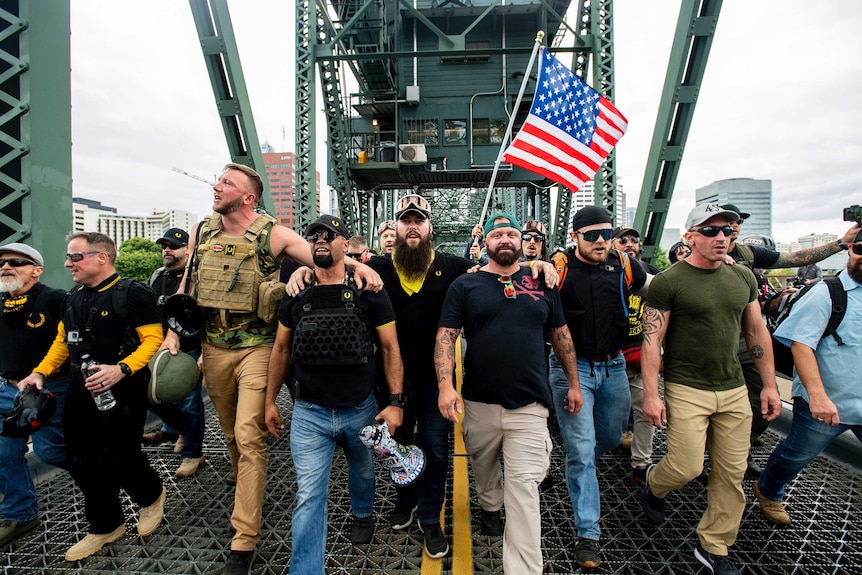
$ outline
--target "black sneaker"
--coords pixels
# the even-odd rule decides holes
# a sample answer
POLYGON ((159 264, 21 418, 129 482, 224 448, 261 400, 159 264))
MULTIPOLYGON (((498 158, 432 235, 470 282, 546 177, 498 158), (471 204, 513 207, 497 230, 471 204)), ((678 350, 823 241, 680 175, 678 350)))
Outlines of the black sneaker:
POLYGON ((36 517, 32 519, 24 521, 14 521, 4 520, 0 521, 0 546, 4 545, 15 538, 36 528, 40 523, 39 517, 36 517))
POLYGON ((389 516, 391 528, 396 531, 404 529, 410 526, 418 509, 417 505, 395 503, 397 504, 389 516))
POLYGON ((642 488, 644 488, 646 484, 646 474, 647 468, 632 468, 632 478, 635 483, 642 488))
POLYGON ((699 542, 695 547, 694 554, 696 559, 705 566, 715 575, 741 575, 741 571, 735 566, 728 556, 715 555, 705 551, 699 542))
POLYGON ((762 472, 762 467, 749 455, 748 460, 747 458, 746 477, 755 479, 759 479, 762 472))
POLYGON ((483 509, 480 509, 479 517, 482 534, 489 536, 501 536, 503 532, 502 515, 500 510, 494 511, 487 511, 483 509))
POLYGON ((426 554, 431 558, 441 558, 447 555, 449 551, 449 546, 445 536, 438 522, 434 523, 424 524, 420 524, 420 528, 424 535, 424 549, 426 554))
POLYGON ((649 475, 656 464, 653 464, 646 469, 645 476, 644 490, 641 499, 641 505, 643 510, 649 521, 657 525, 663 523, 665 519, 664 506, 664 500, 657 497, 653 494, 649 486, 649 475))
POLYGON ((354 516, 351 529, 350 540, 352 544, 357 545, 370 543, 373 537, 374 531, 374 524, 372 516, 361 518, 354 516))
POLYGON ((252 561, 253 551, 243 551, 231 550, 229 554, 226 562, 222 570, 218 572, 221 575, 248 575, 252 561))
POLYGON ((578 538, 577 542, 574 549, 575 557, 578 564, 583 567, 591 568, 598 567, 601 563, 599 552, 600 550, 598 540, 583 538, 578 538))

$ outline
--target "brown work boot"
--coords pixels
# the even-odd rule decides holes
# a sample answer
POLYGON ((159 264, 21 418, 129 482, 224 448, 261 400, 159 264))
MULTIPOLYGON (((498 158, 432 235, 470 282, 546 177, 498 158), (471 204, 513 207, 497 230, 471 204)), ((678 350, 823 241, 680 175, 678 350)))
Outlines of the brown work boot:
POLYGON ((163 486, 160 494, 156 501, 150 505, 142 508, 139 515, 139 520, 137 529, 140 536, 148 536, 154 532, 161 522, 164 516, 164 507, 166 495, 166 488, 163 486))
POLYGON ((178 440, 178 436, 166 433, 160 429, 158 431, 147 433, 142 436, 142 443, 146 445, 159 445, 166 442, 173 442, 178 440))
POLYGON ((65 560, 71 562, 78 561, 88 557, 98 552, 103 546, 116 540, 123 536, 126 532, 125 525, 122 524, 112 532, 104 534, 95 534, 89 533, 80 541, 67 550, 65 556, 65 560))
POLYGON ((181 464, 175 473, 176 477, 183 478, 192 476, 198 471, 200 466, 205 460, 205 456, 203 456, 196 458, 183 458, 181 464))
POLYGON ((176 441, 173 449, 174 453, 178 454, 182 453, 185 444, 184 437, 183 435, 179 435, 179 436, 176 441))
POLYGON ((756 482, 752 484, 752 490, 760 505, 761 513, 770 521, 778 525, 787 526, 791 524, 791 519, 784 506, 781 502, 769 499, 762 495, 756 482))

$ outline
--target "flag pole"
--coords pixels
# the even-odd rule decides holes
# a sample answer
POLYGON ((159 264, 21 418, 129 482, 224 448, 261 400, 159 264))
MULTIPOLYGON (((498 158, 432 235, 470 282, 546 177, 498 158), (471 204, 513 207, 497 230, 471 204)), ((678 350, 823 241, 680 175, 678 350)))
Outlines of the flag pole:
POLYGON ((511 135, 519 107, 529 79, 537 51, 541 45, 545 32, 540 30, 537 34, 526 71, 513 109, 506 132, 503 138, 497 158, 495 162, 478 225, 480 225, 484 222, 499 167, 501 162, 509 139, 511 135))

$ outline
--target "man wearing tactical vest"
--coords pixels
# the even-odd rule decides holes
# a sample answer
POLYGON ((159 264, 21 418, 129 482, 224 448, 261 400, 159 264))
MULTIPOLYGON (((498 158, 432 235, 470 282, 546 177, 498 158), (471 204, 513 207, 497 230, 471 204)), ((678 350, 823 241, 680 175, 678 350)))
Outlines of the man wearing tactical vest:
POLYGON ((276 439, 286 431, 276 401, 290 363, 295 365, 297 382, 290 431, 290 446, 297 478, 297 495, 292 518, 290 573, 298 575, 323 573, 328 526, 327 505, 330 472, 336 445, 343 449, 349 473, 348 486, 353 516, 350 539, 353 545, 370 543, 374 532, 372 513, 375 493, 375 475, 372 454, 359 437, 360 430, 378 420, 385 420, 393 432, 401 425, 404 404, 403 383, 404 374, 395 325, 395 315, 386 292, 368 293, 358 291, 344 263, 349 244, 349 233, 343 222, 335 216, 324 215, 307 227, 306 236, 315 263, 313 284, 297 296, 284 298, 279 311, 279 324, 273 351, 270 358, 266 397, 266 425, 276 439), (374 388, 379 374, 374 355, 375 342, 379 347, 383 358, 382 365, 389 393, 385 407, 378 412, 374 388))
MULTIPOLYGON (((852 243, 860 227, 856 224, 846 232, 843 238, 831 243, 788 253, 782 253, 766 247, 742 244, 736 241, 741 238, 741 227, 750 214, 742 211, 734 204, 724 204, 720 208, 739 214, 739 218, 731 222, 733 229, 727 253, 727 261, 739 262, 752 270, 756 268, 765 269, 775 269, 811 265, 847 248, 848 243, 852 243)), ((740 338, 739 356, 753 414, 750 441, 754 445, 770 424, 762 415, 760 407, 760 395, 763 388, 763 383, 759 373, 748 353, 744 341, 740 338)), ((749 455, 747 467, 747 474, 752 477, 759 477, 762 468, 749 455)))
POLYGON ((551 353, 549 379, 566 455, 566 481, 574 512, 574 522, 578 537, 574 549, 577 563, 584 567, 597 567, 601 562, 599 548, 601 507, 595 461, 619 444, 629 416, 630 394, 625 361, 621 348, 626 341, 629 329, 627 299, 632 292, 645 291, 648 275, 643 267, 632 263, 627 255, 610 248, 613 232, 610 212, 601 206, 586 206, 574 214, 571 236, 577 245, 565 253, 564 261, 556 253, 553 259, 561 277, 560 288, 563 311, 577 351, 580 393, 583 397, 583 408, 574 415, 566 408, 576 400, 578 389, 571 389, 562 366, 555 354, 551 353))
MULTIPOLYGON (((254 550, 259 540, 262 508, 268 460, 264 404, 268 362, 276 332, 276 313, 284 287, 277 280, 281 261, 286 255, 308 266, 313 263, 306 241, 295 232, 276 223, 275 218, 255 210, 263 194, 263 183, 258 173, 243 164, 229 163, 214 186, 213 214, 207 217, 189 244, 191 267, 191 290, 205 313, 205 339, 202 345, 202 367, 209 396, 218 414, 220 426, 226 438, 236 488, 231 523, 235 533, 222 575, 245 575, 250 569, 254 550)), ((378 291, 383 287, 379 275, 352 259, 346 263, 354 272, 358 287, 378 291)), ((163 346, 175 354, 179 351, 179 336, 169 329, 163 346)))
POLYGON ((66 561, 78 561, 90 556, 125 534, 124 507, 120 494, 122 488, 141 509, 137 529, 139 535, 146 536, 155 531, 163 517, 166 491, 159 476, 140 448, 147 407, 146 391, 149 378, 148 363, 163 341, 160 313, 151 290, 142 283, 119 277, 115 270, 116 248, 112 238, 97 232, 77 232, 69 236, 65 265, 70 270, 75 287, 65 301, 63 315, 54 341, 44 358, 28 377, 19 382, 19 390, 30 384, 38 388, 69 359, 72 365, 70 385, 63 413, 63 428, 70 474, 83 493, 85 514, 89 524, 89 533, 65 553, 66 561), (109 391, 115 401, 97 406, 96 399, 109 391), (82 373, 86 356, 97 364, 82 373))

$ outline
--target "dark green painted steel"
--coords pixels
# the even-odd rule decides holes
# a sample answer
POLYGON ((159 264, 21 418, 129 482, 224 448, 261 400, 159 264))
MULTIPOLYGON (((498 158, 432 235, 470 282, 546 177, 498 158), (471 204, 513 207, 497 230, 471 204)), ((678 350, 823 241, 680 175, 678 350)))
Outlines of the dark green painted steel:
POLYGON ((0 133, 0 243, 22 242, 37 248, 45 258, 45 271, 41 279, 47 284, 59 287, 69 285, 69 277, 63 266, 65 235, 70 231, 72 219, 71 190, 71 122, 70 69, 70 8, 67 2, 41 2, 22 0, 0 2, 0 133))

